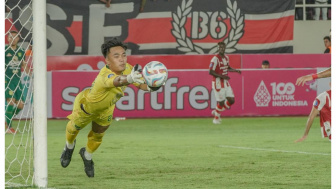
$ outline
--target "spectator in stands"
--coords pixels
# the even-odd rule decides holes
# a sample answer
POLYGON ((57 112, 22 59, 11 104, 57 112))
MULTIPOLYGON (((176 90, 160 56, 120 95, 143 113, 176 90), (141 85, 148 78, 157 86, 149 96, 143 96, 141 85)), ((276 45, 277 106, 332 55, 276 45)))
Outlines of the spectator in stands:
POLYGON ((9 9, 8 3, 9 2, 5 1, 5 10, 6 14, 8 12, 10 12, 10 7, 9 9))
MULTIPOLYGON (((296 7, 295 10, 295 20, 303 20, 303 8, 301 7, 296 7)), ((302 5, 303 4, 303 0, 296 0, 296 4, 298 5, 302 5)))
MULTIPOLYGON (((140 7, 139 12, 143 12, 144 11, 145 3, 146 5, 146 0, 140 0, 140 7)), ((151 0, 154 2, 156 2, 156 0, 151 0)), ((166 0, 169 1, 171 0, 166 0)))
MULTIPOLYGON (((306 7, 306 15, 303 16, 306 16, 306 20, 313 20, 314 18, 313 13, 314 15, 314 8, 308 7, 306 7)), ((315 4, 315 2, 314 2, 315 0, 306 0, 306 6, 307 4, 310 5, 315 4)))
POLYGON ((109 8, 111 3, 111 0, 98 0, 103 3, 104 3, 107 8, 109 8))
POLYGON ((270 68, 270 64, 268 60, 263 60, 262 63, 262 69, 266 69, 270 68))
MULTIPOLYGON (((323 20, 327 20, 327 16, 328 8, 326 7, 318 7, 316 8, 315 9, 315 20, 320 20, 320 14, 322 8, 322 18, 323 20)), ((318 5, 326 5, 328 4, 328 0, 315 0, 315 4, 318 5)))
POLYGON ((139 12, 143 12, 144 11, 145 3, 146 5, 146 0, 140 0, 141 2, 140 3, 140 7, 139 12))
POLYGON ((329 36, 325 36, 324 39, 324 44, 326 48, 324 52, 324 53, 328 53, 331 54, 331 38, 329 36))
POLYGON ((26 58, 32 56, 32 42, 31 42, 28 47, 25 53, 26 58))

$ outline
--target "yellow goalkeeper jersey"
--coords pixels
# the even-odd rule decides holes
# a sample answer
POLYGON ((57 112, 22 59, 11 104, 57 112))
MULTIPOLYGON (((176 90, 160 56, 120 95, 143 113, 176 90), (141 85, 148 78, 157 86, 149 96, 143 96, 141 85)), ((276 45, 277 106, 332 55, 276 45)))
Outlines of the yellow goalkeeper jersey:
MULTIPOLYGON (((84 91, 83 97, 80 101, 85 111, 91 114, 99 114, 111 108, 115 108, 115 103, 122 97, 124 96, 124 91, 127 86, 117 87, 113 86, 113 81, 118 75, 106 66, 102 68, 95 80, 93 82, 91 88, 84 91)), ((122 75, 127 75, 131 73, 133 66, 127 63, 126 68, 122 73, 122 75)), ((139 86, 141 84, 134 83, 135 86, 139 86)))

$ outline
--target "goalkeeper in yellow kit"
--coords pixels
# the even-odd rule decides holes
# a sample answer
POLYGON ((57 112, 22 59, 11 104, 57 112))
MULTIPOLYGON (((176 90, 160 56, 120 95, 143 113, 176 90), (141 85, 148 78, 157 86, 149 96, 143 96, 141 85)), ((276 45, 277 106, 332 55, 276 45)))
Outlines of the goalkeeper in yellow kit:
POLYGON ((135 65, 134 67, 127 63, 126 50, 127 48, 124 43, 115 38, 104 43, 101 47, 101 51, 105 58, 106 66, 101 69, 98 75, 92 84, 91 88, 85 90, 79 93, 76 97, 72 113, 67 117, 71 120, 67 123, 66 130, 66 144, 60 159, 62 167, 67 167, 70 163, 75 146, 76 141, 76 137, 80 130, 92 121, 92 128, 88 135, 88 141, 86 146, 80 149, 79 153, 83 160, 85 171, 88 177, 94 177, 94 164, 92 160, 92 153, 96 151, 100 145, 105 132, 109 127, 112 121, 115 104, 120 98, 124 96, 124 91, 127 85, 132 84, 141 89, 147 91, 156 91, 161 87, 150 87, 145 84, 141 74, 141 66, 135 65))

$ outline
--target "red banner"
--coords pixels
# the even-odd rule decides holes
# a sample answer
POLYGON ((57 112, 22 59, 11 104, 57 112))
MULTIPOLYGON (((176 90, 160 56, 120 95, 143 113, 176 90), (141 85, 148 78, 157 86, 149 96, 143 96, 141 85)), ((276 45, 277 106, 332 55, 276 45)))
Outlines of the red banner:
MULTIPOLYGON (((309 85, 302 87, 294 86, 297 77, 311 73, 316 71, 316 69, 302 69, 282 70, 250 70, 243 71, 241 75, 236 73, 230 73, 230 83, 233 89, 235 96, 235 104, 233 104, 231 109, 222 113, 222 117, 231 116, 264 116, 287 115, 306 115, 310 112, 313 100, 316 96, 316 90, 309 85)), ((211 110, 215 108, 216 104, 215 98, 211 91, 211 77, 207 71, 192 71, 182 70, 180 71, 169 71, 169 78, 164 87, 157 92, 150 93, 139 90, 134 87, 128 87, 125 92, 125 96, 118 101, 116 105, 117 109, 114 114, 115 117, 127 117, 131 118, 142 117, 211 117, 211 110)), ((92 82, 98 73, 97 71, 83 72, 71 72, 57 71, 52 73, 52 117, 57 118, 63 118, 71 113, 73 102, 77 93, 87 87, 90 87, 92 82)))
MULTIPOLYGON (((227 42, 227 53, 293 53, 293 35, 295 0, 260 0, 256 1, 246 0, 213 0, 209 1, 199 0, 164 1, 153 1, 113 0, 110 7, 106 8, 103 2, 88 0, 81 0, 80 2, 65 0, 47 0, 47 27, 48 55, 58 56, 63 55, 100 55, 100 45, 106 40, 115 37, 127 42, 131 55, 174 54, 214 54, 217 50, 216 43, 220 41, 227 42)), ((6 13, 5 22, 5 33, 13 29, 20 31, 20 35, 26 42, 31 41, 32 35, 30 27, 25 19, 32 9, 21 12, 31 5, 28 1, 9 1, 5 3, 12 12, 6 13)))

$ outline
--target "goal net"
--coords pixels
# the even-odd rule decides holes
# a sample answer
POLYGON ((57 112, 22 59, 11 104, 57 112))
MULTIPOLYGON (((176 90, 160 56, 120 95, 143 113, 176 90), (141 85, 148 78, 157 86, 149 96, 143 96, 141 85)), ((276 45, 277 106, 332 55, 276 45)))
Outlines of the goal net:
POLYGON ((34 167, 34 141, 36 138, 34 134, 34 111, 33 88, 33 65, 35 65, 33 58, 33 1, 15 1, 5 0, 5 129, 5 187, 25 187, 35 185, 34 179, 36 171, 34 167))

